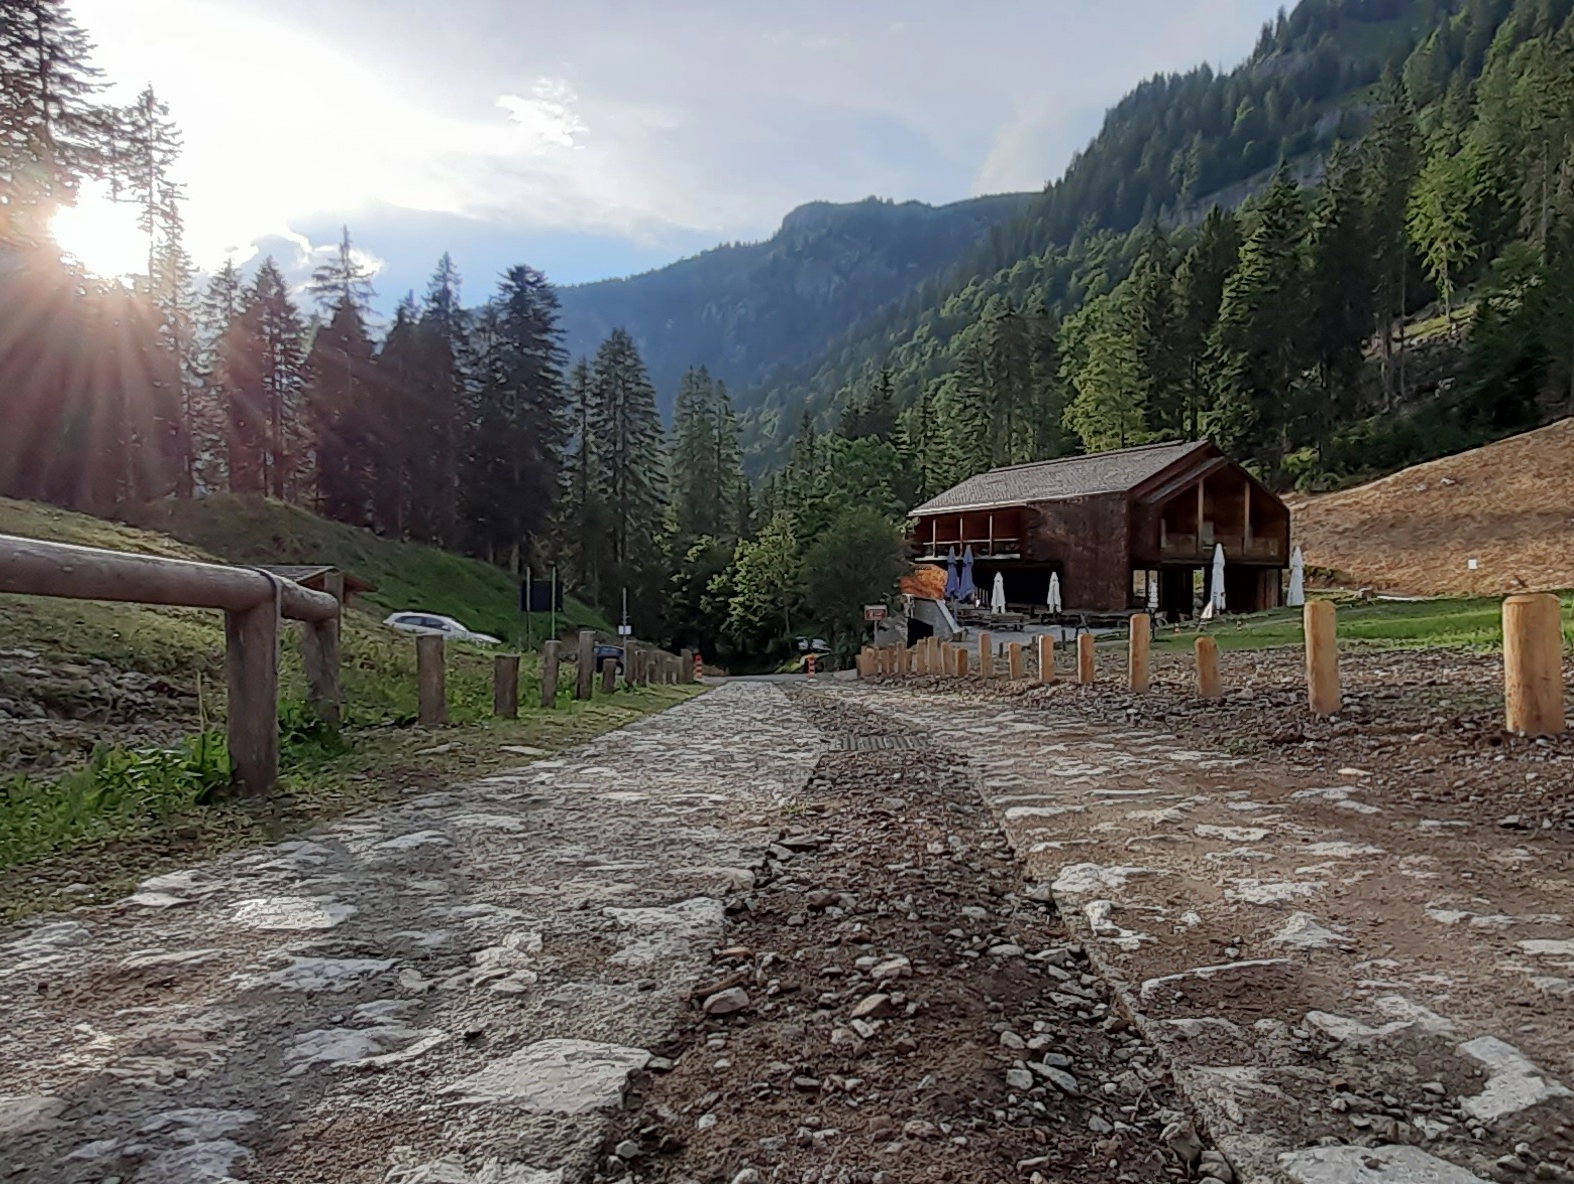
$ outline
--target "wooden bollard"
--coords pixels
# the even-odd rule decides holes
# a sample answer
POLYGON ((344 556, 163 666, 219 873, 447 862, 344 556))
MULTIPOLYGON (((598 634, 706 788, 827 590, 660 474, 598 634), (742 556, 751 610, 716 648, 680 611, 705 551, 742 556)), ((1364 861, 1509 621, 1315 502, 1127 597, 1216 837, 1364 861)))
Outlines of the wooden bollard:
POLYGON ((1222 687, 1218 665, 1218 644, 1212 636, 1202 635, 1197 638, 1194 645, 1196 661, 1196 691, 1199 696, 1206 699, 1215 699, 1222 696, 1222 687))
POLYGON ((1081 685, 1093 685, 1095 677, 1094 652, 1094 640, 1091 634, 1085 633, 1077 637, 1077 682, 1081 685))
POLYGON ((339 601, 341 613, 320 621, 303 623, 302 651, 304 670, 307 679, 309 704, 321 720, 336 730, 341 724, 342 700, 340 673, 340 630, 344 592, 343 572, 332 571, 325 574, 323 589, 339 601))
POLYGON ((601 668, 601 691, 605 694, 611 694, 616 690, 617 680, 617 662, 615 658, 609 657, 602 660, 601 668))
POLYGON ((442 726, 448 722, 446 692, 445 654, 444 639, 438 636, 419 636, 416 640, 418 691, 418 720, 421 726, 430 727, 442 726))
POLYGON ((1008 645, 1008 666, 1010 679, 1014 682, 1023 680, 1025 674, 1023 648, 1020 643, 1013 642, 1008 645))
POLYGON ((555 706, 558 685, 561 643, 555 640, 548 640, 543 644, 540 677, 540 701, 543 708, 551 709, 555 706))
POLYGON ((957 646, 953 651, 955 667, 954 674, 956 678, 966 678, 968 674, 969 662, 968 652, 966 646, 957 646))
POLYGON ((993 676, 993 656, 991 636, 988 632, 981 632, 978 639, 979 675, 985 679, 993 676))
POLYGON ((939 644, 939 668, 938 672, 942 677, 949 678, 954 676, 955 664, 953 654, 955 649, 949 642, 939 644))
POLYGON ((584 701, 592 698, 595 671, 594 662, 595 633, 591 630, 580 630, 578 637, 575 699, 584 701))
POLYGON ((919 675, 927 676, 931 673, 929 657, 929 648, 926 639, 922 639, 915 649, 915 658, 917 671, 919 675))
POLYGON ((679 659, 680 663, 679 679, 682 684, 690 684, 694 682, 694 652, 692 648, 686 648, 680 651, 679 659))
POLYGON ((518 718, 518 688, 520 659, 518 655, 497 655, 493 663, 493 716, 500 718, 518 718))
POLYGON ((1506 729, 1512 733, 1528 736, 1545 736, 1563 732, 1566 726, 1562 672, 1562 634, 1561 603, 1556 595, 1548 593, 1510 595, 1503 603, 1503 613, 1506 729))
POLYGON ((1040 635, 1038 639, 1038 680, 1041 685, 1047 685, 1055 682, 1055 643, 1053 634, 1047 633, 1040 635))
POLYGON ((1136 614, 1131 618, 1129 626, 1128 676, 1129 690, 1138 693, 1144 693, 1149 689, 1151 664, 1150 652, 1151 638, 1151 620, 1146 614, 1136 614))
POLYGON ((1314 715, 1325 716, 1336 714, 1342 705, 1337 649, 1335 604, 1327 600, 1310 600, 1304 605, 1303 618, 1309 706, 1314 715))
POLYGON ((277 779, 279 757, 278 685, 280 612, 277 602, 271 597, 261 605, 245 610, 230 610, 225 613, 226 654, 225 665, 228 694, 227 736, 232 780, 243 794, 258 795, 271 792, 277 779))

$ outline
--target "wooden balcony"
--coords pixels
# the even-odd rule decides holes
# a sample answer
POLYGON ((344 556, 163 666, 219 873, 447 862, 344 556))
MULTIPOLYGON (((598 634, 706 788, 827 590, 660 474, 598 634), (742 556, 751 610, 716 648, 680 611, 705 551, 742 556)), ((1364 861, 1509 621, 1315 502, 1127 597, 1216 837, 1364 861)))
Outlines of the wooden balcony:
POLYGON ((1249 542, 1241 536, 1220 535, 1201 543, 1195 535, 1171 535, 1165 537, 1160 553, 1162 561, 1171 562, 1193 561, 1203 563, 1211 563, 1215 544, 1223 544, 1226 562, 1239 561, 1272 563, 1285 561, 1277 538, 1252 538, 1249 542))
POLYGON ((1018 560, 1022 558, 1023 550, 1022 540, 1015 538, 986 537, 982 538, 937 538, 914 538, 912 542, 916 561, 945 563, 950 550, 954 550, 959 561, 967 548, 971 545, 975 559, 1018 560))

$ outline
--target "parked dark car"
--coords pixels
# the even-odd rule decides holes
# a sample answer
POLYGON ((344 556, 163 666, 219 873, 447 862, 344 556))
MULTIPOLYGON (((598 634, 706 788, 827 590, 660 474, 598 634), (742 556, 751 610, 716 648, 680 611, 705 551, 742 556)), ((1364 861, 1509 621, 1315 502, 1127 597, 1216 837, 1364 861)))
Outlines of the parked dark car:
POLYGON ((594 646, 594 661, 595 669, 599 671, 606 659, 614 659, 616 663, 616 669, 619 675, 624 674, 625 670, 624 664, 625 656, 623 648, 612 644, 602 643, 594 646))

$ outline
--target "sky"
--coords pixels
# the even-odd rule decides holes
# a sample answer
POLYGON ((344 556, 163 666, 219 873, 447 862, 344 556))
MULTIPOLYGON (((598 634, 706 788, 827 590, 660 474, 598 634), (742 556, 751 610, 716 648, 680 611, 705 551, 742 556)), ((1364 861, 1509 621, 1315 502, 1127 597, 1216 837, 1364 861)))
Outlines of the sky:
POLYGON ((852 201, 871 195, 943 203, 986 193, 1041 188, 1097 130, 1105 109, 1142 78, 1203 63, 1230 66, 1244 57, 1281 0, 817 0, 768 5, 754 0, 91 0, 72 0, 106 77, 126 99, 151 82, 183 131, 188 244, 201 267, 274 254, 292 276, 303 277, 348 226, 375 279, 385 309, 408 289, 422 290, 439 254, 450 250, 466 279, 466 301, 481 299, 505 266, 525 261, 565 285, 644 271, 718 243, 768 238, 789 210, 810 200, 852 201))

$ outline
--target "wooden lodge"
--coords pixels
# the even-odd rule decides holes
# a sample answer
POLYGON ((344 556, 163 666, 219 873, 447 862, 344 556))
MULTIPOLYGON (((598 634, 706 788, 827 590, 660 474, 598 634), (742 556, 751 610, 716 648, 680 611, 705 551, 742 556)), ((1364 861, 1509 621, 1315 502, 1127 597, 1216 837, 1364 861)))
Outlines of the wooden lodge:
POLYGON ((913 510, 909 516, 917 561, 943 565, 950 550, 974 549, 974 583, 987 600, 996 572, 1003 573, 1007 604, 1014 609, 1043 609, 1051 573, 1058 573, 1064 612, 1121 613, 1155 606, 1171 620, 1192 614, 1199 597, 1206 597, 1215 543, 1224 547, 1226 606, 1232 612, 1258 611, 1282 604, 1282 577, 1290 551, 1290 514, 1285 503, 1210 442, 1157 444, 996 469, 970 478, 913 510))

